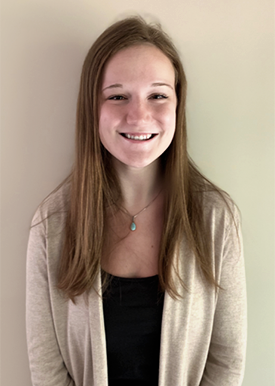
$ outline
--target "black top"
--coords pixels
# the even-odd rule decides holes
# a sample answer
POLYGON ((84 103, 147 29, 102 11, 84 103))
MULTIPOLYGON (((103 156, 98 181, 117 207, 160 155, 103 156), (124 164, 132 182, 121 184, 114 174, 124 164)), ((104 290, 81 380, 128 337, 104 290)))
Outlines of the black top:
POLYGON ((158 291, 159 284, 157 274, 156 276, 144 278, 120 278, 115 276, 111 276, 111 280, 109 285, 103 296, 103 303, 105 327, 107 350, 108 374, 109 386, 118 386, 129 385, 133 386, 158 385, 159 355, 160 347, 161 325, 164 295, 158 291))

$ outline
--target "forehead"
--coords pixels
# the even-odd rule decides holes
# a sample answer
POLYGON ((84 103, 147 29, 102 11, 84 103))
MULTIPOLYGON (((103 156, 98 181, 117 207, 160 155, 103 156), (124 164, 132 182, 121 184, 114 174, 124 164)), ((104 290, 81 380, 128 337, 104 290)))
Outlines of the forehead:
POLYGON ((116 53, 106 64, 103 73, 103 78, 102 80, 104 85, 109 82, 117 82, 142 80, 146 81, 159 80, 170 82, 174 85, 175 79, 175 70, 169 58, 158 48, 150 44, 144 44, 142 45, 137 45, 125 48, 116 53))

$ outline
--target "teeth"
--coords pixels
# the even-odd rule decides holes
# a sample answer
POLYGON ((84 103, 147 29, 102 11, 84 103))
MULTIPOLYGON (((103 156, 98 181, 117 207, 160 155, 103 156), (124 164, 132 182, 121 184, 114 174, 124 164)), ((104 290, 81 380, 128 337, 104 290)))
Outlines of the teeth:
POLYGON ((123 134, 129 139, 138 140, 140 141, 150 139, 152 136, 152 134, 141 135, 139 136, 127 134, 123 134))

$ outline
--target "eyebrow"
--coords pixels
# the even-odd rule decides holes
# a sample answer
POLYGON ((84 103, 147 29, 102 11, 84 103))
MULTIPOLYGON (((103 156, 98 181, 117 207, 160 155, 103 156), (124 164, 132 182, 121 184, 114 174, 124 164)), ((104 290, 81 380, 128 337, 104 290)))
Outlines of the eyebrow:
MULTIPOLYGON (((161 82, 155 82, 157 83, 152 83, 151 86, 152 87, 166 86, 172 89, 173 90, 175 89, 169 84, 161 82)), ((104 88, 102 91, 105 91, 107 89, 119 88, 123 88, 123 85, 118 83, 114 83, 116 84, 113 84, 104 88)))
POLYGON ((172 89, 173 90, 175 89, 169 84, 161 82, 156 82, 158 83, 154 83, 150 86, 155 87, 162 86, 166 86, 172 89))
POLYGON ((113 84, 104 88, 102 91, 107 90, 105 89, 119 88, 123 88, 123 85, 121 84, 115 83, 117 84, 113 84))

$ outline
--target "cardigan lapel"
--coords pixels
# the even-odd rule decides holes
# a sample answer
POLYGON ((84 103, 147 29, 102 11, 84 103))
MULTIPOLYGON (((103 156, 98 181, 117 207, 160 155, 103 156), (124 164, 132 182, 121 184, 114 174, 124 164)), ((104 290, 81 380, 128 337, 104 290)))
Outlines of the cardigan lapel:
MULTIPOLYGON (((159 372, 159 386, 170 386, 187 385, 188 361, 189 340, 188 337, 191 322, 190 317, 192 305, 192 298, 193 286, 196 275, 196 268, 192 253, 186 248, 186 244, 182 243, 178 265, 179 274, 188 289, 186 290, 180 285, 176 286, 181 297, 180 299, 174 299, 166 292, 165 294, 162 321, 161 342, 159 372), (184 261, 189 260, 187 265, 184 261)), ((176 266, 176 258, 174 255, 174 266, 176 266)), ((174 281, 178 280, 174 272, 174 281)))
POLYGON ((96 279, 95 288, 91 290, 88 297, 89 313, 89 320, 91 336, 92 363, 93 367, 93 384, 88 386, 108 386, 107 358, 106 349, 106 343, 104 323, 103 309, 102 300, 101 279, 101 275, 99 274, 96 279))
MULTIPOLYGON (((178 272, 187 289, 178 284, 177 289, 182 298, 175 300, 165 293, 162 323, 160 356, 159 375, 159 386, 176 386, 199 385, 204 369, 208 353, 212 330, 213 317, 215 310, 215 289, 207 284, 200 271, 197 265, 195 257, 188 247, 186 240, 183 240, 180 251, 178 265, 174 256, 174 267, 178 267, 178 272)), ((177 279, 174 272, 174 280, 178 280, 177 279)))

